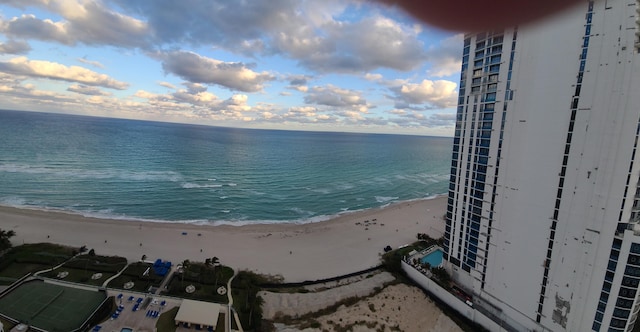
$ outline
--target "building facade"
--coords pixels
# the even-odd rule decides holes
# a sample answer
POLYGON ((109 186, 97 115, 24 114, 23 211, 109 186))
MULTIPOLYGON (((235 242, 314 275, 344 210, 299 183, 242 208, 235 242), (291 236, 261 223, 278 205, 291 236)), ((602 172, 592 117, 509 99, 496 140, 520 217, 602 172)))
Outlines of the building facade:
POLYGON ((465 35, 462 68, 452 160, 444 245, 446 265, 457 284, 473 296, 473 302, 505 325, 505 329, 539 331, 632 331, 640 306, 640 162, 636 155, 640 121, 640 0, 604 0, 588 1, 535 25, 484 33, 465 35))

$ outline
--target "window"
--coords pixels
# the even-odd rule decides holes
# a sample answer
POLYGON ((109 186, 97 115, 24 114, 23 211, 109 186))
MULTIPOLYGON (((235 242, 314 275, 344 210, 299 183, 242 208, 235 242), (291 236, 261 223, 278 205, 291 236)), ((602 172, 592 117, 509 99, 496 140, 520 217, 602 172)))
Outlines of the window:
POLYGON ((475 69, 473 72, 473 77, 477 77, 482 75, 482 69, 475 69))
POLYGON ((476 49, 484 48, 485 46, 485 42, 483 41, 476 43, 476 49))
POLYGON ((500 63, 501 59, 501 56, 499 55, 493 55, 495 56, 491 56, 490 61, 491 65, 492 64, 500 63))
POLYGON ((496 65, 491 65, 489 68, 489 72, 493 73, 498 72, 499 72, 500 68, 500 65, 498 64, 494 64, 496 65))
POLYGON ((497 89, 497 83, 492 83, 487 86, 487 90, 490 91, 496 91, 497 89))
POLYGON ((475 59, 482 58, 484 55, 484 50, 479 50, 481 51, 476 51, 475 54, 475 59))
POLYGON ((477 78, 473 78, 472 81, 472 85, 480 84, 481 82, 481 78, 479 77, 475 77, 477 78))
POLYGON ((496 99, 496 93, 494 92, 490 93, 485 94, 485 101, 495 101, 496 99))
POLYGON ((498 74, 490 74, 488 78, 488 82, 497 82, 498 80, 498 74))
POLYGON ((481 67, 483 64, 483 60, 481 59, 477 60, 475 60, 474 63, 474 67, 481 67))

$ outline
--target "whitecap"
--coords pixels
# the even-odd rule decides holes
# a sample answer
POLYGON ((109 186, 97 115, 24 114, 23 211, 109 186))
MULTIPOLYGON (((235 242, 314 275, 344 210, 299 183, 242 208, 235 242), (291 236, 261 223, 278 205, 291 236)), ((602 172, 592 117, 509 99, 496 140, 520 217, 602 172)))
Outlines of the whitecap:
POLYGON ((398 197, 391 197, 379 196, 375 196, 376 201, 379 203, 384 203, 400 198, 398 197))
POLYGON ((219 188, 223 186, 219 184, 200 184, 187 182, 182 184, 181 187, 185 189, 202 188, 219 188))

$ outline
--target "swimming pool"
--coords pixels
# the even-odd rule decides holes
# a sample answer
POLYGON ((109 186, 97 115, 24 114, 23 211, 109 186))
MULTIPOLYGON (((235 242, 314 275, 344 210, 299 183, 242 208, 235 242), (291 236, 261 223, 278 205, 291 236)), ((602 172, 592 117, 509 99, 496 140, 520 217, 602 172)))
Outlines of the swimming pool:
POLYGON ((121 331, 119 332, 132 332, 134 331, 130 328, 121 328, 121 331))
POLYGON ((437 267, 441 265, 442 264, 443 256, 443 251, 440 249, 436 249, 436 250, 428 254, 421 258, 421 263, 428 263, 433 267, 437 267))

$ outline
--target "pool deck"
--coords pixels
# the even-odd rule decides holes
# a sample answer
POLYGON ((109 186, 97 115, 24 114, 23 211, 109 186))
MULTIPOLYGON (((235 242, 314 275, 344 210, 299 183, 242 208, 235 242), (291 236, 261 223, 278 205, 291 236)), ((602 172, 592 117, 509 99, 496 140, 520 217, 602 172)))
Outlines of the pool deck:
POLYGON ((133 306, 135 305, 138 298, 143 298, 143 303, 150 294, 145 295, 140 293, 136 293, 122 292, 113 290, 109 290, 107 295, 116 297, 119 293, 123 295, 121 299, 116 299, 116 305, 123 305, 124 307, 118 318, 111 318, 99 324, 102 327, 100 331, 111 332, 120 332, 122 328, 129 328, 136 332, 151 332, 155 331, 158 318, 151 318, 146 316, 148 310, 152 310, 157 311, 161 314, 175 307, 180 305, 182 301, 172 298, 167 298, 160 296, 151 296, 155 301, 151 301, 146 308, 140 307, 136 312, 132 311, 133 306), (167 301, 165 307, 159 304, 162 300, 167 301), (133 301, 127 301, 130 296, 134 297, 133 301))
POLYGON ((414 258, 419 258, 418 261, 423 257, 432 253, 438 250, 443 250, 439 245, 433 245, 428 248, 415 253, 404 258, 405 262, 407 263, 420 272, 430 278, 432 274, 430 270, 424 269, 420 263, 416 264, 412 263, 414 258))

